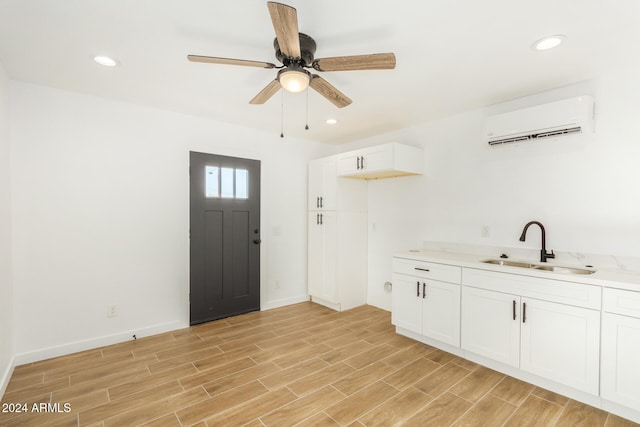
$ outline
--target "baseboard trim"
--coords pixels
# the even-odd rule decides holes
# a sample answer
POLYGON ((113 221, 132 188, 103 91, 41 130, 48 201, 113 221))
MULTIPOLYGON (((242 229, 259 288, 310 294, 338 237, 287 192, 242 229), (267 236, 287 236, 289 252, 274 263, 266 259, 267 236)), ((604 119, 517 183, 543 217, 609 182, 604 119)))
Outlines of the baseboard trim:
POLYGON ((188 323, 176 321, 152 326, 141 329, 137 329, 121 332, 114 334, 86 340, 74 342, 15 355, 14 360, 14 366, 18 366, 39 361, 83 351, 119 343, 131 340, 134 334, 139 338, 168 332, 188 327, 188 323))
POLYGON ((264 311, 291 305, 309 301, 309 295, 303 295, 295 297, 271 301, 262 305, 261 311, 264 311))
POLYGON ((12 357, 1 378, 0 379, 0 401, 2 401, 5 392, 14 370, 16 364, 15 360, 15 356, 12 357))

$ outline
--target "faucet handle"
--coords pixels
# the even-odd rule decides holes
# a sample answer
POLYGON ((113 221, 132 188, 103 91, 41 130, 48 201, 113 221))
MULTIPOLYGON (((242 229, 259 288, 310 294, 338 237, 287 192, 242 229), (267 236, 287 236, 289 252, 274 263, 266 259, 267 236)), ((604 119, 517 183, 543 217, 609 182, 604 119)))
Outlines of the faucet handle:
POLYGON ((553 249, 552 249, 550 254, 548 253, 546 254, 546 258, 549 258, 554 259, 555 257, 555 255, 553 249))

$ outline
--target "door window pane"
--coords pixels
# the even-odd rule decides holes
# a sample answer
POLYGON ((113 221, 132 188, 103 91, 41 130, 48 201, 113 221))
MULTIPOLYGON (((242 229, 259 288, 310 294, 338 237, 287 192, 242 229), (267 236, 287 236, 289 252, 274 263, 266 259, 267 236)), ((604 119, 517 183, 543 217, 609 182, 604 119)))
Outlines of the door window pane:
POLYGON ((221 168, 221 198, 234 198, 234 168, 221 168))
POLYGON ((205 196, 208 198, 219 197, 219 168, 214 166, 205 166, 205 196))
POLYGON ((248 187, 249 183, 248 170, 244 169, 227 168, 216 166, 205 166, 205 196, 208 198, 225 198, 248 199, 248 187))
POLYGON ((235 197, 237 198, 244 199, 248 199, 248 170, 244 169, 236 169, 236 188, 235 197))

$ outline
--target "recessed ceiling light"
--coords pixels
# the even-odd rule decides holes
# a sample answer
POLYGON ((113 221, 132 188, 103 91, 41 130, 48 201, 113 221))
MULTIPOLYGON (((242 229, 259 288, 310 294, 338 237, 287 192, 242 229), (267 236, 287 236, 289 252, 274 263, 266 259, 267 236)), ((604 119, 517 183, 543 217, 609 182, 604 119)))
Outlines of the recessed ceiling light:
POLYGON ((332 125, 337 124, 338 120, 336 119, 331 118, 326 120, 326 123, 332 125))
POLYGON ((532 49, 541 51, 542 50, 546 50, 554 48, 558 46, 566 39, 566 35, 557 34, 559 35, 554 35, 548 36, 534 42, 531 46, 532 49))
POLYGON ((119 63, 116 59, 106 56, 95 56, 94 59, 95 62, 101 65, 109 67, 114 67, 118 65, 119 63))

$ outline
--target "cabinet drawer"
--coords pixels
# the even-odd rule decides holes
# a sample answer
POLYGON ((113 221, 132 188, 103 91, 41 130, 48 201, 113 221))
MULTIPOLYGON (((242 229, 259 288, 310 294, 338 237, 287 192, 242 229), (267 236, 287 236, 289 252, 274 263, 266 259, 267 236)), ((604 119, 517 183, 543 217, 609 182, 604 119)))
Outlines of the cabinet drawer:
POLYGON ((603 289, 603 310, 606 312, 640 318, 640 292, 635 292, 633 291, 608 288, 603 289))
POLYGON ((461 267, 422 261, 399 258, 393 258, 393 272, 417 277, 429 279, 458 284, 461 282, 461 267))
POLYGON ((542 300, 598 310, 600 310, 602 303, 600 286, 549 279, 506 273, 475 269, 465 268, 463 275, 463 285, 475 287, 506 293, 510 293, 542 300))

